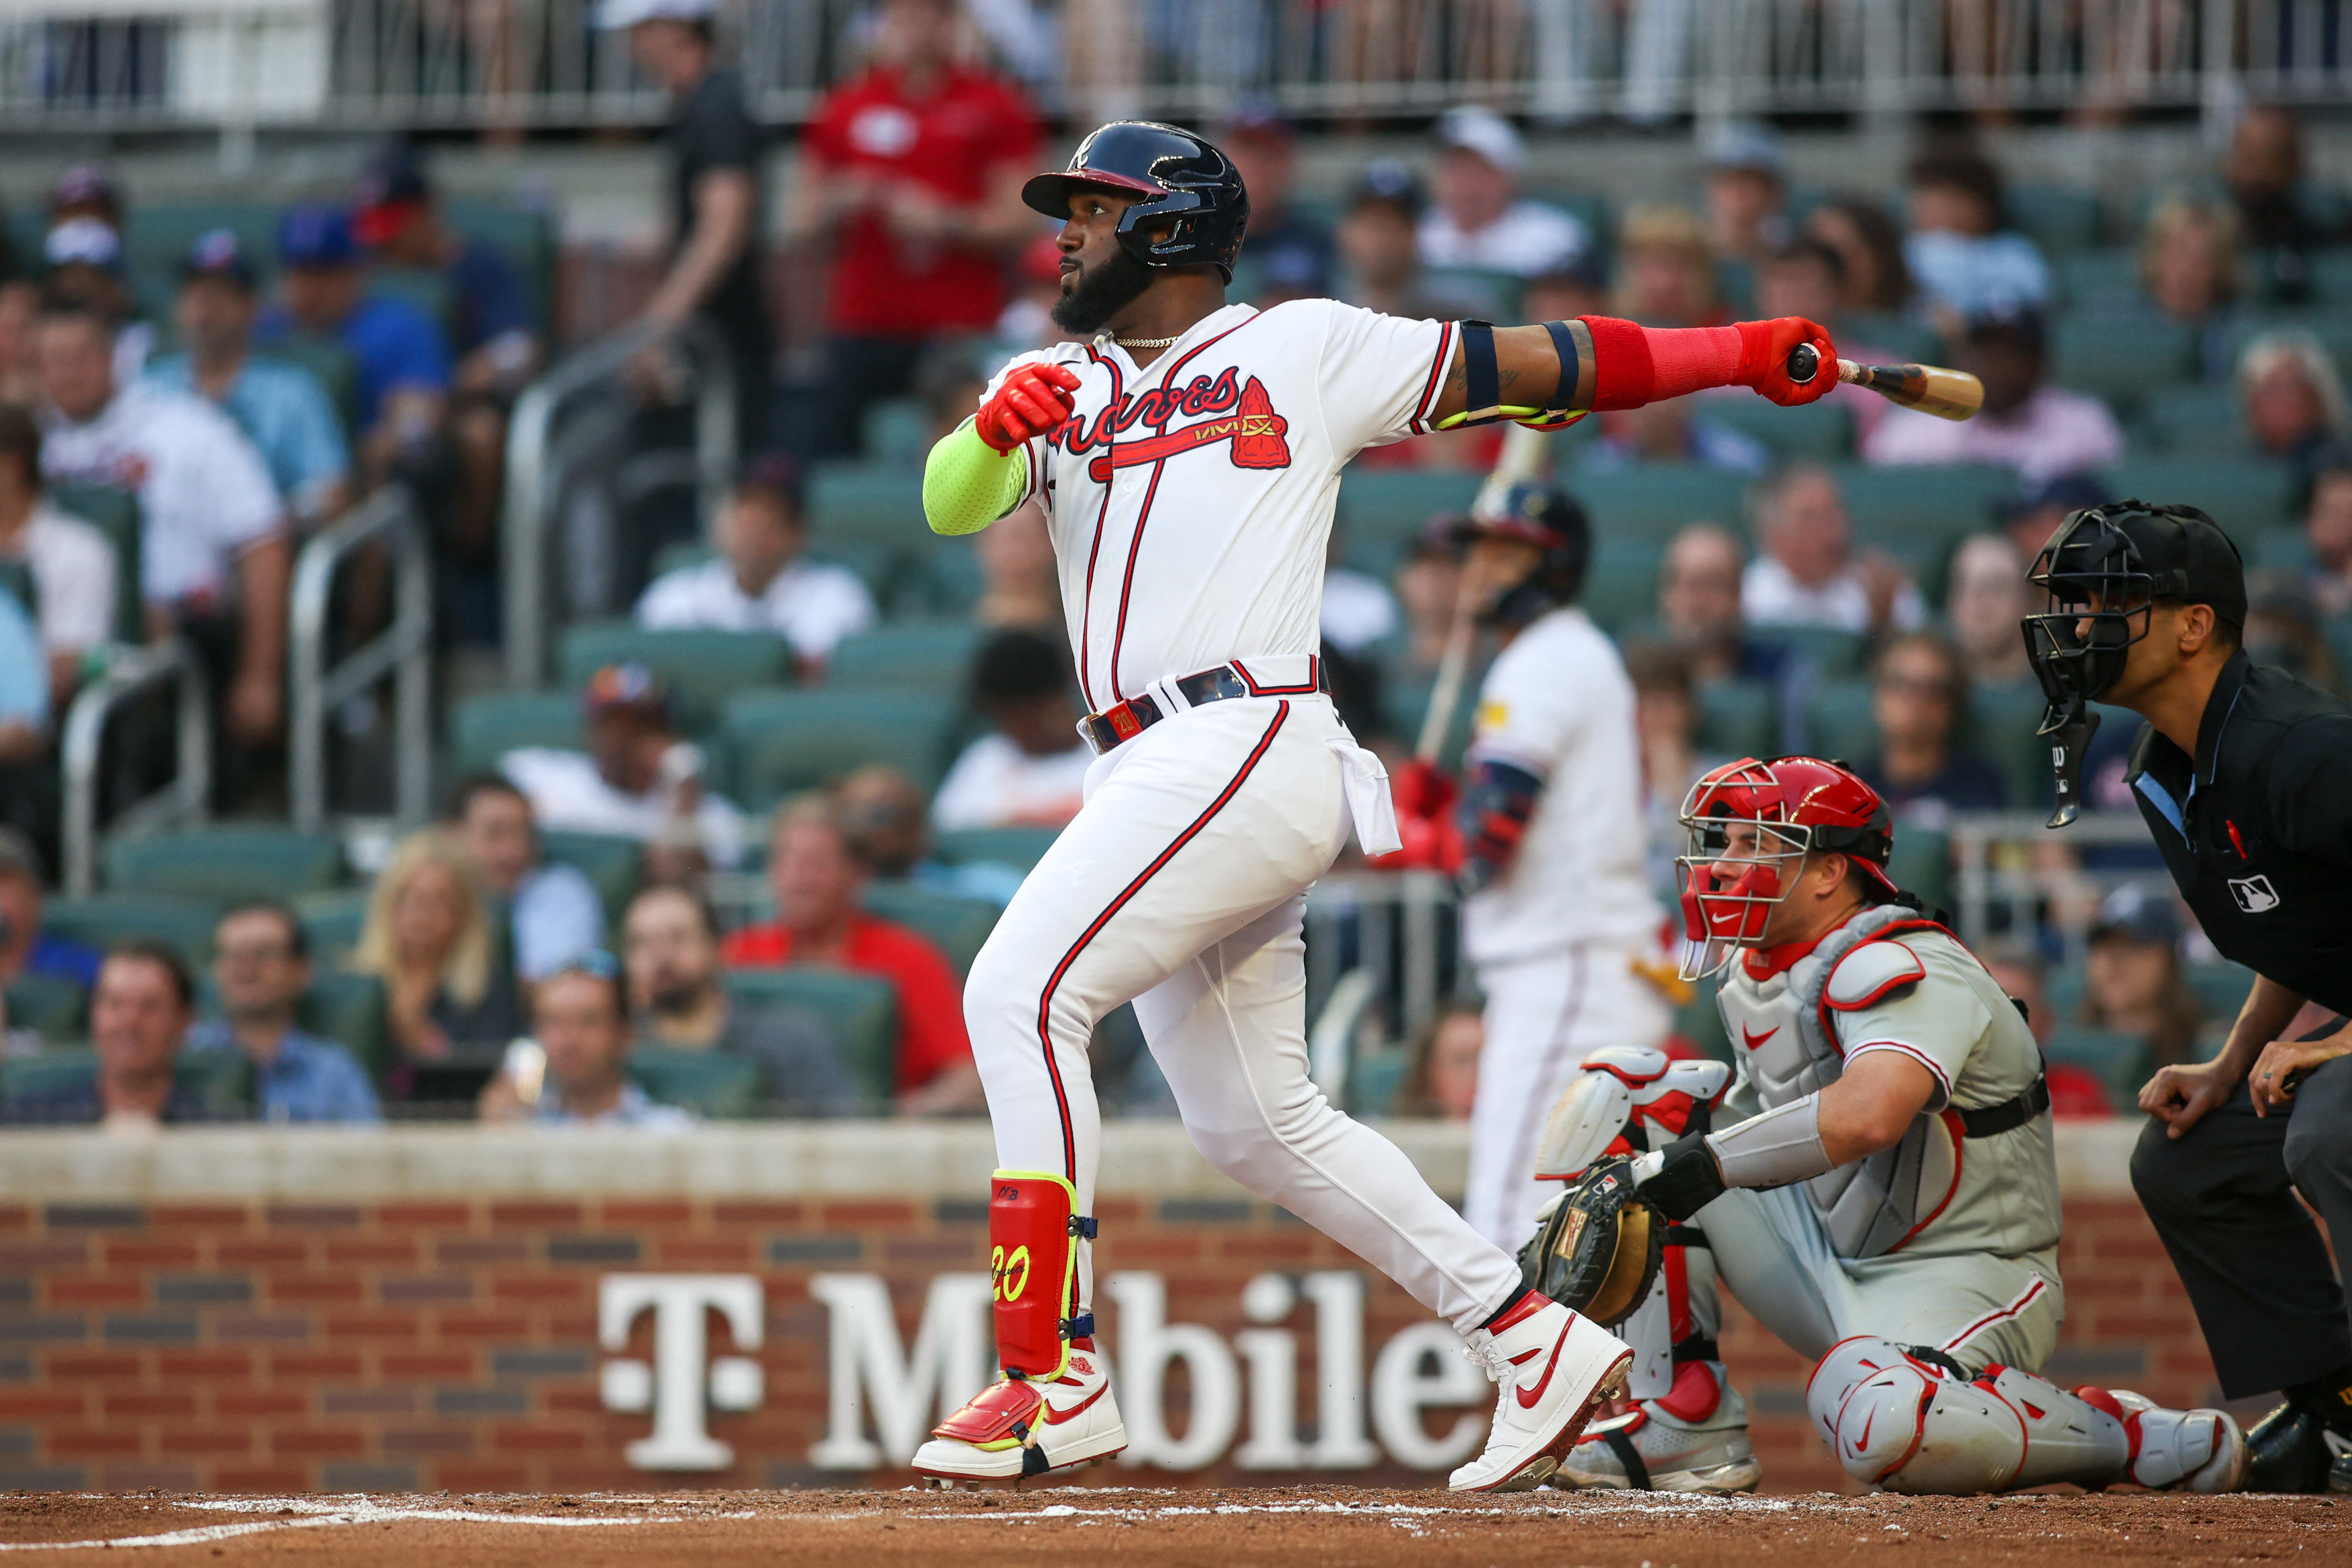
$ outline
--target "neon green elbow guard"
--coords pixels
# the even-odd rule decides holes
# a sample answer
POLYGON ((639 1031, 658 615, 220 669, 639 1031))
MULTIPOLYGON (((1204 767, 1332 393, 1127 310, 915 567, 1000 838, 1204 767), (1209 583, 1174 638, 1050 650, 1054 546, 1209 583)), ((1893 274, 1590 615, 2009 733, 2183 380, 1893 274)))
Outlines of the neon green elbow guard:
POLYGON ((973 421, 969 418, 934 445, 926 462, 922 496, 928 523, 934 533, 951 536, 979 532, 1020 504, 1028 485, 1027 457, 1021 449, 1000 455, 978 436, 973 421))

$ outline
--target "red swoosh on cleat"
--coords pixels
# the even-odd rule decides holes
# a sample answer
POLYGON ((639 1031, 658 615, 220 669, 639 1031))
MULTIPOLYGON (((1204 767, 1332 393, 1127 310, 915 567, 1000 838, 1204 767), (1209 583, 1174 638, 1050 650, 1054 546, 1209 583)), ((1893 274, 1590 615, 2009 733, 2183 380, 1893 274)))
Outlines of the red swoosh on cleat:
POLYGON ((1572 1314, 1552 1348, 1552 1355, 1542 1376, 1532 1389, 1521 1388, 1517 1391, 1517 1401, 1522 1409, 1532 1409, 1539 1402, 1559 1364, 1559 1354, 1574 1325, 1575 1319, 1572 1314))

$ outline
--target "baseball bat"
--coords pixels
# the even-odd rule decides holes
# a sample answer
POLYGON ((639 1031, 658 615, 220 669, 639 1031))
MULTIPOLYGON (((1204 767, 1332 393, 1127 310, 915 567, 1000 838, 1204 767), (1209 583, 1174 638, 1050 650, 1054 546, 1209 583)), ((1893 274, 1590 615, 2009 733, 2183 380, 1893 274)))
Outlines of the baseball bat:
MULTIPOLYGON (((1453 623, 1433 685, 1430 701, 1414 749, 1416 759, 1433 762, 1441 750, 1456 710, 1476 636, 1474 589, 1465 577, 1457 597, 1453 623)), ((1543 434, 1515 423, 1506 428, 1498 460, 1472 503, 1471 515, 1477 517, 1497 507, 1512 485, 1536 477, 1542 469, 1545 452, 1543 434)))
MULTIPOLYGON (((1835 362, 1839 382, 1866 388, 1900 405, 1955 422, 1969 419, 1981 409, 1984 394, 1981 382, 1972 373, 1930 365, 1865 366, 1841 358, 1835 362)), ((1790 380, 1801 385, 1810 383, 1820 369, 1820 355, 1811 343, 1801 343, 1790 351, 1786 367, 1790 380)))

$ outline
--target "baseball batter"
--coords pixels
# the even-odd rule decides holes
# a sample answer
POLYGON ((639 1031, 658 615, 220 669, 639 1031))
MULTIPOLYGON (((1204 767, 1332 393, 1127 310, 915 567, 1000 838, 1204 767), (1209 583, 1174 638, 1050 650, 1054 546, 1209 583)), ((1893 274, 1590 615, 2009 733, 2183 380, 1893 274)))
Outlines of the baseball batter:
POLYGON ((1031 180, 1024 199, 1063 224, 1060 326, 1092 340, 1023 355, 994 379, 975 416, 935 446, 926 465, 924 507, 936 532, 971 533, 1034 497, 1048 517, 1096 760, 1083 806, 1019 890, 970 973, 964 1004, 997 1137, 990 1218, 1001 1380, 939 1427, 914 1464, 945 1483, 1028 1476, 1114 1454, 1127 1440, 1093 1334, 1091 1241, 1100 1129, 1086 1051, 1097 1019, 1130 998, 1197 1148, 1216 1166, 1368 1259, 1453 1325, 1501 1387, 1486 1447, 1451 1478, 1459 1490, 1538 1486, 1628 1364, 1622 1342, 1520 1283, 1517 1263, 1441 1201, 1396 1147, 1333 1108, 1307 1077, 1301 926, 1305 890, 1332 863, 1350 821, 1368 852, 1398 847, 1384 772, 1339 722, 1321 688, 1318 632, 1321 572, 1341 469, 1359 450, 1447 424, 1512 418, 1546 426, 1711 385, 1746 384, 1783 403, 1812 402, 1831 383, 1791 384, 1783 366, 1800 342, 1832 353, 1822 329, 1798 319, 1668 333, 1601 318, 1519 328, 1399 319, 1320 299, 1258 311, 1223 298, 1246 225, 1247 197, 1231 160, 1209 142, 1171 126, 1120 121, 1091 133, 1066 170, 1031 180))
MULTIPOLYGON (((1717 1491, 1753 1488, 1759 1475, 1715 1346, 1717 1278, 1777 1336, 1817 1363, 1807 1389, 1808 1412, 1850 1476, 1896 1491, 1964 1494, 2056 1482, 2234 1490, 2245 1469, 2243 1437, 2222 1411, 2167 1412, 2131 1392, 2061 1388, 2034 1373, 2054 1350, 2063 1306, 2056 1260, 2060 1204, 2042 1061, 2024 1019, 1979 963, 1887 879, 1892 817, 1874 791, 1838 764, 1794 758, 1728 764, 1700 779, 1685 804, 1684 908, 1695 976, 1727 970, 1718 998, 1738 1061, 1718 1119, 1687 1098, 1664 1118, 1633 1115, 1636 1190, 1681 1231, 1664 1281, 1676 1301, 1672 1390, 1595 1427, 1570 1454, 1555 1484, 1717 1491)), ((1571 1090, 1554 1129, 1632 1101, 1665 1066, 1610 1051, 1571 1090)))
POLYGON ((1672 1024, 1667 1002, 1643 967, 1658 962, 1662 912, 1648 887, 1632 685, 1615 645, 1576 604, 1591 554, 1591 526, 1576 500, 1549 485, 1522 481, 1476 509, 1463 528, 1477 621, 1496 630, 1503 644, 1481 688, 1460 801, 1433 765, 1417 761, 1400 778, 1397 796, 1406 843, 1434 846, 1436 868, 1452 873, 1464 894, 1463 943, 1486 999, 1464 1213, 1474 1228, 1496 1244, 1515 1249, 1528 1235, 1547 1188, 1529 1175, 1547 1113, 1592 1050, 1618 1046, 1657 1047, 1672 1024), (1452 809, 1458 831, 1414 832, 1414 821, 1452 809))

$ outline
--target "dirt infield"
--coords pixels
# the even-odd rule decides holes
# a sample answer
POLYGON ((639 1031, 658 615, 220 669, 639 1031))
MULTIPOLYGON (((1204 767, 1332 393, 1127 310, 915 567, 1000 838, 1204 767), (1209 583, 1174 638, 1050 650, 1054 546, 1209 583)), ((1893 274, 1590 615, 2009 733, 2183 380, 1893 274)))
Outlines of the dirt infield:
POLYGON ((2037 1568, 2158 1563, 2352 1563, 2352 1498, 2026 1495, 1990 1500, 1816 1495, 1714 1500, 1548 1492, 1460 1500, 1438 1491, 1315 1488, 1178 1491, 1106 1486, 938 1496, 910 1492, 744 1492, 555 1496, 398 1495, 266 1499, 188 1495, 12 1494, 0 1498, 0 1552, 13 1563, 85 1561, 92 1549, 141 1546, 142 1563, 478 1564, 572 1568, 693 1563, 695 1567, 855 1563, 861 1568, 1021 1568, 1093 1553, 1125 1564, 1433 1564, 1471 1568, 1748 1568, 1762 1560, 1799 1568, 1865 1562, 1923 1565, 2029 1561, 2037 1568))

